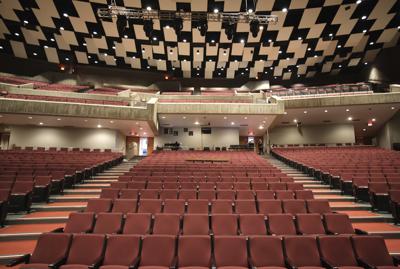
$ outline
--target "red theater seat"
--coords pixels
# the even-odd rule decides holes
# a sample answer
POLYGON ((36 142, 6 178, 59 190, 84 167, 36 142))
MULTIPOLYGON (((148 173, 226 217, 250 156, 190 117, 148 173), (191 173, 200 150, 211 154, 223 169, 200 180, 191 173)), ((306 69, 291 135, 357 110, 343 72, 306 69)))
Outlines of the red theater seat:
POLYGON ((236 215, 232 214, 214 214, 211 219, 211 223, 212 231, 214 235, 237 235, 238 233, 238 219, 236 215))
POLYGON ((247 269, 248 267, 247 243, 245 237, 233 236, 216 236, 214 240, 214 252, 215 262, 216 268, 225 269, 234 269, 232 268, 241 269, 247 269))
POLYGON ((264 215, 278 213, 283 213, 282 204, 281 200, 276 200, 273 199, 269 200, 259 200, 258 203, 259 213, 264 215))
POLYGON ((138 213, 149 213, 153 214, 157 213, 161 213, 162 207, 162 201, 157 199, 141 199, 138 203, 138 213))
POLYGON ((175 245, 176 237, 167 235, 146 235, 143 239, 140 262, 138 269, 166 269, 171 268, 175 265, 173 263, 175 255, 175 245))
POLYGON ((223 200, 219 199, 219 200, 212 201, 211 208, 211 213, 214 214, 226 214, 233 213, 233 204, 232 200, 223 200))
POLYGON ((355 232, 348 215, 346 214, 332 213, 328 213, 323 215, 324 220, 327 233, 332 234, 354 234, 355 232))
POLYGON ((209 236, 200 236, 202 235, 192 236, 185 235, 179 237, 177 258, 178 262, 178 268, 183 269, 191 269, 195 268, 200 269, 204 269, 211 268, 212 259, 212 255, 211 240, 209 236))
POLYGON ((122 228, 121 226, 122 222, 123 214, 121 213, 98 213, 93 233, 98 234, 115 234, 120 232, 122 228))
POLYGON ((263 215, 259 214, 242 214, 239 216, 240 224, 240 230, 241 234, 248 236, 253 235, 265 235, 267 234, 267 230, 265 220, 263 215))
POLYGON ((311 199, 313 200, 308 200, 306 201, 307 205, 307 209, 309 213, 317 213, 319 214, 330 213, 332 212, 328 201, 326 200, 321 200, 311 199))
POLYGON ((185 213, 185 201, 183 200, 170 199, 166 199, 164 202, 164 207, 163 212, 166 213, 170 213, 181 214, 185 213))
POLYGON ((123 234, 130 234, 141 235, 148 234, 150 231, 151 219, 151 214, 149 213, 137 213, 135 214, 127 214, 123 230, 123 234))
POLYGON ((320 214, 297 214, 296 217, 297 229, 299 234, 308 235, 318 235, 325 234, 325 231, 320 214))
POLYGON ((307 213, 306 205, 304 200, 283 200, 282 202, 282 206, 283 210, 285 213, 296 214, 303 213, 307 213))
POLYGON ((93 212, 71 212, 69 216, 68 220, 64 229, 65 234, 66 233, 87 233, 91 231, 92 231, 94 225, 95 215, 93 212))
POLYGON ((123 213, 123 214, 132 213, 136 213, 137 201, 136 199, 115 199, 113 205, 112 212, 123 213))
POLYGON ((305 269, 306 268, 319 268, 323 269, 319 252, 316 239, 315 237, 303 236, 285 236, 284 239, 284 246, 288 264, 293 268, 305 269))
POLYGON ((269 234, 274 235, 296 235, 296 230, 292 215, 290 214, 269 214, 267 217, 268 226, 269 234))
POLYGON ((251 259, 251 263, 253 268, 273 269, 282 269, 286 268, 284 254, 282 246, 282 242, 281 238, 272 236, 251 236, 249 239, 249 254, 251 259))
POLYGON ((192 214, 188 215, 184 215, 183 218, 183 225, 182 234, 187 235, 207 235, 210 233, 209 216, 206 214, 192 214))
POLYGON ((107 238, 107 246, 104 254, 104 258, 100 269, 128 269, 134 267, 136 264, 139 253, 141 236, 133 235, 112 235, 107 238))
POLYGON ((208 214, 209 212, 209 201, 207 200, 188 200, 187 213, 193 214, 208 214))
POLYGON ((105 212, 110 212, 112 205, 112 200, 110 199, 92 199, 88 201, 87 206, 85 210, 87 212, 92 212, 98 214, 96 213, 105 212))
POLYGON ((178 214, 168 214, 162 213, 164 214, 155 214, 154 218, 153 233, 154 234, 174 235, 178 235, 180 231, 180 215, 178 214))
POLYGON ((236 200, 235 203, 235 212, 238 214, 255 214, 257 213, 256 204, 254 200, 236 200))

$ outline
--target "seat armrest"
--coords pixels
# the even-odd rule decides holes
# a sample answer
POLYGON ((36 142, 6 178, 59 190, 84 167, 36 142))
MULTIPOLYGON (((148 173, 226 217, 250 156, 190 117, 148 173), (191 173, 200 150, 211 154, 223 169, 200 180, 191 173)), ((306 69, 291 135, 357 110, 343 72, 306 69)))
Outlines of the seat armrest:
POLYGON ((65 264, 67 258, 65 257, 61 259, 60 260, 55 262, 55 263, 49 265, 49 268, 57 268, 61 266, 63 264, 65 264))
POLYGON ((321 257, 321 262, 323 266, 329 269, 336 269, 336 267, 332 266, 327 260, 321 257))
POLYGON ((103 260, 103 257, 100 257, 96 262, 89 266, 89 269, 96 269, 96 268, 100 267, 101 264, 103 260))
POLYGON ((31 255, 32 254, 26 254, 16 259, 11 261, 11 262, 6 265, 7 267, 11 267, 21 263, 28 263, 30 259, 31 255))
POLYGON ((136 257, 132 264, 129 266, 129 269, 135 269, 139 267, 140 263, 140 256, 139 256, 137 257, 136 257))
POLYGON ((249 268, 253 269, 257 269, 257 267, 256 267, 253 259, 251 259, 253 258, 249 256, 248 259, 249 268))
POLYGON ((357 229, 356 227, 355 232, 357 235, 368 235, 368 232, 364 231, 365 230, 357 229))
POLYGON ((169 268, 172 269, 176 269, 178 264, 178 259, 176 255, 173 259, 172 263, 169 268))
POLYGON ((369 264, 363 260, 358 258, 357 260, 359 264, 360 265, 365 268, 368 269, 374 269, 375 267, 369 264))

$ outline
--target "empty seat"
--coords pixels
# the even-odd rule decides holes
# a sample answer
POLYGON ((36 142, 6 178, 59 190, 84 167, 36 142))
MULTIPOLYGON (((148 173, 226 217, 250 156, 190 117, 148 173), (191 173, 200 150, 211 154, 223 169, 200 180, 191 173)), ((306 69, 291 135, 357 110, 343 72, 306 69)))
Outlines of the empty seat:
POLYGON ((87 204, 85 211, 88 212, 93 212, 97 214, 97 213, 104 212, 110 212, 112 205, 112 200, 110 199, 103 199, 99 198, 101 199, 90 199, 87 204))
POLYGON ((318 239, 319 246, 321 257, 324 261, 324 262, 328 264, 330 268, 357 268, 361 269, 364 267, 359 267, 356 257, 353 250, 352 243, 350 237, 344 236, 319 236, 318 239))
POLYGON ((211 206, 211 213, 214 214, 226 214, 233 213, 233 204, 232 200, 224 200, 218 199, 220 200, 216 200, 212 201, 211 206))
POLYGON ((100 234, 110 234, 119 233, 121 230, 122 226, 122 220, 123 214, 121 213, 98 213, 93 233, 100 234))
POLYGON ((180 231, 180 215, 178 214, 155 214, 154 218, 153 233, 154 234, 155 234, 178 235, 180 231))
POLYGON ((285 236, 284 239, 284 246, 288 264, 292 267, 297 268, 311 267, 314 268, 323 268, 322 266, 316 239, 315 237, 307 236, 285 236))
POLYGON ((187 213, 202 214, 208 214, 209 212, 209 201, 207 200, 188 200, 187 213))
POLYGON ((9 196, 8 211, 11 212, 25 211, 29 211, 31 206, 34 183, 33 181, 16 181, 13 186, 11 190, 11 195, 9 196))
POLYGON ((179 237, 177 258, 178 262, 178 267, 181 269, 189 269, 193 268, 202 269, 206 269, 211 267, 212 252, 211 245, 211 240, 210 236, 194 235, 185 235, 179 237))
POLYGON ((268 227, 269 233, 272 235, 296 235, 296 230, 292 215, 290 214, 269 214, 267 217, 268 227))
POLYGON ((98 266, 101 261, 102 256, 105 242, 105 235, 95 234, 74 234, 72 240, 68 255, 65 264, 60 267, 61 269, 78 268, 93 266, 93 267, 98 266))
POLYGON ((388 197, 389 188, 386 182, 370 182, 368 185, 370 202, 373 208, 380 211, 388 211, 389 209, 389 195, 388 197))
POLYGON ((140 244, 141 237, 137 235, 110 235, 107 240, 107 244, 102 265, 99 269, 128 269, 133 267, 139 254, 140 244))
POLYGON ((217 199, 228 200, 234 200, 235 198, 235 191, 231 190, 218 190, 217 193, 217 199))
POLYGON ((218 182, 216 185, 216 189, 219 190, 232 190, 233 188, 233 183, 231 182, 218 182))
POLYGON ((215 184, 211 182, 202 182, 198 184, 198 187, 200 191, 203 190, 214 190, 215 188, 215 184))
POLYGON ((369 268, 383 268, 387 269, 392 268, 398 268, 394 263, 392 258, 389 253, 384 240, 382 236, 372 236, 353 236, 352 239, 354 249, 356 256, 363 266, 369 268))
POLYGON ((145 189, 146 185, 146 182, 144 181, 138 182, 140 181, 135 181, 137 182, 128 182, 128 188, 131 189, 139 189, 137 190, 145 189))
POLYGON ((295 195, 296 199, 310 200, 315 198, 314 197, 312 190, 295 190, 295 195))
POLYGON ((303 213, 307 213, 306 205, 304 200, 299 200, 283 200, 282 202, 282 206, 283 210, 285 213, 296 214, 303 213))
POLYGON ((208 190, 199 190, 198 193, 198 199, 201 199, 211 201, 215 199, 216 199, 216 192, 214 190, 210 190, 206 189, 208 190))
POLYGON ((294 194, 292 190, 279 190, 275 191, 275 193, 276 199, 285 200, 294 199, 294 194))
POLYGON ((160 199, 164 200, 169 199, 177 199, 178 195, 178 193, 177 189, 165 189, 160 192, 160 199))
POLYGON ((254 192, 251 190, 240 190, 236 191, 236 199, 241 200, 254 200, 255 198, 254 192))
POLYGON ((119 197, 120 189, 114 188, 103 188, 101 191, 100 198, 109 199, 117 199, 119 197))
POLYGON ((269 185, 269 189, 272 190, 276 191, 277 190, 286 190, 287 188, 286 183, 280 182, 270 182, 269 185))
POLYGON ((252 189, 256 191, 256 192, 259 191, 264 190, 268 190, 268 185, 264 182, 252 182, 252 189))
POLYGON ((189 215, 184 215, 183 218, 183 223, 182 234, 187 235, 208 235, 210 231, 209 220, 209 216, 206 214, 191 214, 189 215))
POLYGON ((328 201, 326 200, 319 200, 313 199, 311 200, 307 200, 307 209, 309 213, 317 213, 319 214, 330 213, 332 212, 328 201))
MULTIPOLYGON (((149 189, 155 190, 159 190, 163 188, 163 183, 161 182, 148 182, 146 188, 149 189)), ((150 198, 155 198, 153 197, 147 197, 150 198)))
POLYGON ((157 189, 144 189, 146 190, 141 190, 140 193, 140 199, 158 199, 159 197, 159 190, 157 189))
POLYGON ((234 187, 235 190, 248 190, 252 189, 250 187, 250 183, 248 182, 239 182, 235 183, 233 187, 234 187))
POLYGON ((216 236, 214 240, 214 252, 215 262, 216 268, 224 268, 229 269, 227 268, 248 269, 247 243, 245 237, 233 236, 216 236))
POLYGON ((193 189, 181 189, 179 192, 179 199, 187 200, 191 199, 192 200, 197 199, 197 191, 193 189))
POLYGON ((298 232, 299 234, 308 235, 316 235, 325 234, 325 231, 324 226, 322 222, 321 215, 316 213, 311 213, 313 214, 297 214, 296 216, 296 220, 298 232))
POLYGON ((259 268, 268 269, 268 268, 275 269, 282 269, 286 268, 284 254, 282 246, 282 242, 281 238, 272 236, 251 236, 249 239, 249 254, 251 258, 253 264, 252 264, 255 268, 259 268))
POLYGON ((247 236, 252 235, 266 235, 267 233, 266 225, 265 220, 263 215, 257 214, 242 214, 239 216, 240 224, 240 230, 242 234, 247 236))
POLYGON ((126 189, 128 184, 126 183, 128 182, 111 182, 110 184, 110 188, 121 189, 126 189))
POLYGON ((211 223, 212 231, 214 235, 237 235, 238 233, 238 220, 236 215, 232 214, 214 214, 211 219, 211 223))
MULTIPOLYGON (((49 268, 49 265, 61 263, 60 262, 67 256, 71 239, 72 238, 71 234, 53 233, 44 233, 39 236, 32 254, 27 256, 30 260, 25 259, 26 264, 22 264, 19 268, 27 269, 30 268, 49 268)), ((17 263, 13 263, 14 265, 17 263)))
POLYGON ((272 190, 257 190, 256 193, 257 200, 262 200, 275 199, 275 192, 272 190))
POLYGON ((138 268, 141 269, 151 268, 166 269, 173 267, 173 260, 175 256, 175 245, 176 237, 168 235, 148 235, 143 238, 142 246, 140 263, 138 268))
POLYGON ((185 211, 185 201, 183 200, 170 199, 166 199, 164 202, 164 207, 163 211, 164 213, 168 213, 183 214, 185 211))
POLYGON ((91 231, 92 231, 94 223, 95 218, 95 214, 92 212, 72 212, 70 214, 64 229, 62 230, 66 233, 87 233, 91 231))
POLYGON ((391 212, 394 218, 395 223, 397 224, 400 220, 400 190, 396 190, 398 189, 394 190, 391 190, 389 191, 390 205, 391 212))
POLYGON ((132 234, 141 235, 148 234, 150 231, 151 219, 151 214, 149 213, 139 213, 133 214, 129 213, 131 214, 127 214, 123 230, 123 234, 132 234))
POLYGON ((257 213, 256 204, 254 200, 236 200, 235 203, 235 212, 239 214, 255 214, 257 213))
POLYGON ((332 213, 328 213, 323 215, 324 220, 326 229, 326 232, 330 234, 354 234, 355 232, 348 215, 346 214, 332 213))
POLYGON ((292 182, 288 182, 287 184, 286 182, 287 188, 287 190, 293 190, 291 191, 299 190, 303 190, 303 184, 301 183, 292 182))
POLYGON ((150 214, 160 213, 161 211, 162 205, 162 201, 157 199, 141 199, 138 203, 138 213, 152 213, 150 214))
POLYGON ((137 200, 139 197, 139 190, 137 189, 122 189, 120 192, 120 198, 123 199, 133 199, 137 200))
POLYGON ((276 200, 272 199, 270 200, 260 200, 258 201, 258 205, 259 213, 264 215, 276 213, 283 213, 282 205, 281 200, 276 200))
POLYGON ((137 201, 136 199, 116 199, 113 204, 112 212, 116 212, 125 214, 130 213, 136 213, 137 201))

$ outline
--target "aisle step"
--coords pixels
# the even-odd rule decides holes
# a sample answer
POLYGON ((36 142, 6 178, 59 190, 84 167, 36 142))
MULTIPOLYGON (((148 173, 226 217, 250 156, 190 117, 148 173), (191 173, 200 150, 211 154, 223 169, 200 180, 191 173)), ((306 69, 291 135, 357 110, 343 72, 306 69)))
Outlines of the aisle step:
POLYGON ((89 200, 90 199, 99 198, 99 195, 56 195, 50 197, 50 201, 55 202, 84 202, 89 200))

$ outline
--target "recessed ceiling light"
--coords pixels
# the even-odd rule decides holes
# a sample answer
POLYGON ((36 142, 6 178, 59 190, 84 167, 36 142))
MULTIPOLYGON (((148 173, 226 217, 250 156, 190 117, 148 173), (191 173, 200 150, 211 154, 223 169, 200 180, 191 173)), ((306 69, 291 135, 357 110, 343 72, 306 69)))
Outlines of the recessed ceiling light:
POLYGON ((364 15, 364 17, 363 15, 361 19, 363 20, 367 19, 367 16, 364 15))
POLYGON ((363 1, 361 0, 357 0, 356 3, 357 4, 359 4, 363 1))
POLYGON ((286 116, 288 114, 285 110, 284 113, 286 116))
POLYGON ((248 9, 248 13, 252 13, 253 11, 253 9, 248 9))
POLYGON ((392 106, 391 109, 394 110, 396 108, 392 106))
POLYGON ((347 118, 349 121, 352 121, 353 119, 351 116, 347 118))
POLYGON ((366 130, 366 128, 361 129, 365 132, 366 130))
POLYGON ((63 13, 64 18, 65 17, 66 17, 70 16, 66 13, 63 13))
POLYGON ((319 56, 315 55, 314 55, 315 58, 319 56))
POLYGON ((0 49, 3 49, 3 46, 0 46, 0 49))
POLYGON ((128 35, 124 35, 124 38, 128 38, 128 35))
POLYGON ((376 122, 376 118, 372 118, 372 122, 376 122))
POLYGON ((226 116, 223 117, 226 121, 227 117, 226 116))
POLYGON ((290 60, 289 56, 288 58, 287 56, 286 60, 290 60))
POLYGON ((369 44, 370 45, 374 45, 374 42, 371 41, 369 44))
POLYGON ((35 52, 32 54, 35 56, 39 55, 35 52))
POLYGON ((262 30, 264 29, 264 26, 259 26, 259 29, 262 30))
POLYGON ((165 119, 167 117, 163 116, 162 115, 162 119, 165 119))
POLYGON ((297 119, 294 119, 293 122, 297 123, 297 119))
POLYGON ((235 125, 235 122, 231 122, 231 125, 235 125))
POLYGON ((241 75, 244 75, 244 72, 242 72, 241 75))
POLYGON ((166 25, 165 28, 168 29, 171 27, 168 25, 166 25))
POLYGON ((97 31, 93 31, 93 35, 97 35, 98 34, 97 31))
POLYGON ((39 125, 43 125, 44 123, 43 122, 39 122, 39 125))
POLYGON ((156 41, 157 41, 157 37, 153 37, 153 40, 156 41))
POLYGON ((240 42, 243 43, 244 43, 244 39, 241 39, 240 42))
POLYGON ((182 41, 186 43, 188 41, 186 39, 182 39, 184 40, 182 41))
MULTIPOLYGON (((61 29, 63 32, 64 28, 65 27, 60 27, 60 31, 61 29)), ((96 32, 96 34, 97 34, 97 33, 96 32)))
POLYGON ((244 117, 245 120, 247 120, 247 117, 244 117))
POLYGON ((98 128, 102 128, 102 125, 98 124, 97 127, 98 128))
POLYGON ((138 128, 141 130, 143 130, 143 127, 138 128))
POLYGON ((302 113, 306 114, 309 112, 305 111, 302 113))
POLYGON ((19 33, 15 33, 15 36, 19 36, 20 34, 19 33))
POLYGON ((216 7, 214 10, 214 13, 218 13, 219 11, 216 7))
POLYGON ((67 58, 65 58, 66 61, 70 61, 69 60, 68 56, 67 58))
POLYGON ((364 65, 368 65, 367 61, 366 63, 365 61, 364 65))
POLYGON ((33 119, 33 117, 31 116, 29 116, 28 119, 33 119))
POLYGON ((302 37, 298 37, 298 40, 302 40, 302 37))
POLYGON ((49 47, 46 45, 43 47, 46 49, 49 47))
POLYGON ((195 125, 199 125, 200 123, 197 121, 194 122, 195 125))
POLYGON ((282 11, 283 12, 287 12, 288 11, 287 8, 283 8, 282 11))
POLYGON ((149 5, 146 9, 149 11, 153 10, 152 9, 149 5))
POLYGON ((339 65, 339 68, 343 67, 341 66, 343 65, 339 65))
POLYGON ((338 44, 337 48, 341 48, 343 46, 339 45, 338 44))
POLYGON ((96 59, 95 63, 97 64, 98 62, 96 59))
POLYGON ((273 68, 271 65, 270 69, 272 70, 273 68))
POLYGON ((347 108, 346 111, 347 112, 349 112, 351 110, 347 108))
POLYGON ((306 49, 309 51, 311 51, 311 48, 306 49))
POLYGON ((279 54, 282 54, 282 51, 280 49, 279 54))
POLYGON ((110 123, 113 124, 115 122, 111 120, 110 123))
POLYGON ((329 112, 327 111, 329 110, 324 110, 325 113, 329 112))
POLYGON ((367 31, 368 30, 363 30, 363 33, 366 33, 367 31))
POLYGON ((91 59, 91 55, 88 55, 88 58, 91 59))
POLYGON ((181 117, 184 119, 186 119, 186 116, 181 117))
POLYGON ((150 69, 150 66, 147 66, 147 69, 150 69))
POLYGON ((261 125, 260 124, 259 129, 263 129, 265 127, 261 125))
POLYGON ((61 118, 57 118, 57 121, 61 121, 61 118))
POLYGON ((328 35, 331 37, 334 35, 331 33, 328 35))

